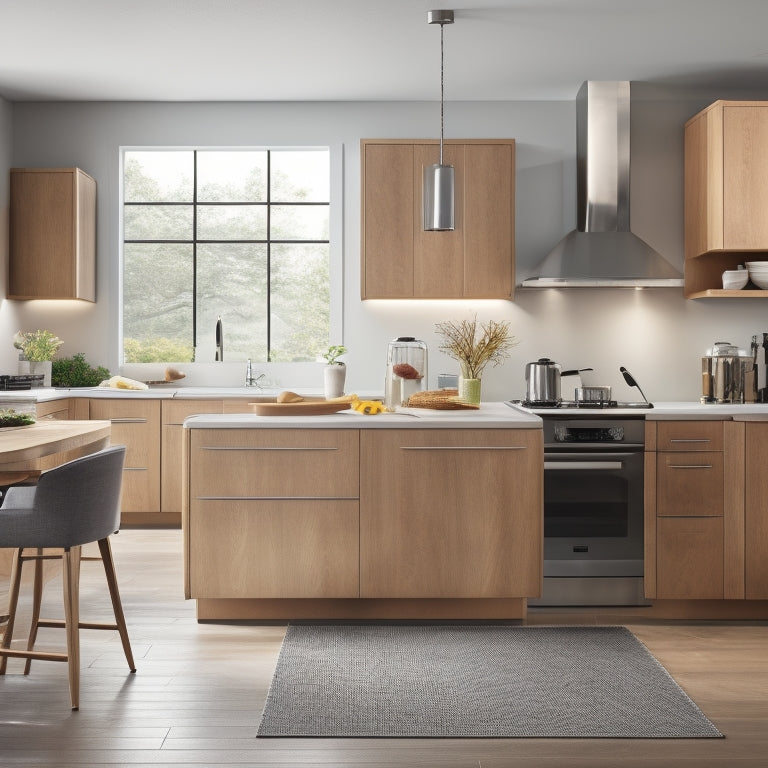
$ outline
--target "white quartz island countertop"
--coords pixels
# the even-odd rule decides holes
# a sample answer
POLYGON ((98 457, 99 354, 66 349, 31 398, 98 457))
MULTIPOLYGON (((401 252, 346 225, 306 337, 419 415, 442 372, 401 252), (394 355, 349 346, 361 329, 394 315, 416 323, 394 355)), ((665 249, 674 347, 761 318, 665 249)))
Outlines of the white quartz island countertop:
POLYGON ((345 410, 329 415, 309 415, 261 416, 254 414, 206 414, 191 416, 184 421, 184 427, 192 429, 205 428, 225 429, 262 428, 323 428, 358 429, 362 428, 387 429, 463 428, 470 429, 541 429, 542 419, 527 411, 511 407, 501 402, 482 403, 479 409, 465 410, 443 410, 404 408, 396 411, 374 415, 365 415, 352 410, 345 410))

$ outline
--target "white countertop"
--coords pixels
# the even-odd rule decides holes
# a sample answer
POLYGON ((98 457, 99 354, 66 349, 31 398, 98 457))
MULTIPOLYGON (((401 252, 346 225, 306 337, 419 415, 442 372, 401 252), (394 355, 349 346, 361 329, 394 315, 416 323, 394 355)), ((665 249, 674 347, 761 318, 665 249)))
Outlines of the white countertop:
POLYGON ((440 410, 408 408, 376 415, 365 415, 349 409, 329 415, 261 416, 254 414, 210 414, 191 416, 184 421, 184 428, 347 428, 351 429, 368 428, 392 428, 401 429, 416 428, 515 429, 519 428, 538 429, 542 426, 541 418, 522 409, 512 408, 500 402, 482 403, 478 410, 440 410))
MULTIPOLYGON (((461 424, 470 418, 462 414, 471 414, 484 421, 493 420, 483 410, 490 406, 503 406, 507 410, 526 415, 588 416, 601 415, 644 417, 649 420, 721 420, 725 419, 742 420, 768 420, 768 404, 757 403, 735 404, 705 404, 693 402, 655 402, 653 408, 603 409, 567 408, 530 410, 517 405, 514 409, 500 403, 484 403, 481 409, 481 416, 477 411, 457 412, 426 411, 431 414, 447 414, 461 424)), ((128 390, 98 387, 86 388, 39 388, 27 390, 0 391, 0 400, 9 401, 15 400, 45 402, 69 397, 84 398, 191 399, 206 399, 247 398, 253 401, 272 401, 283 389, 260 389, 256 387, 194 387, 169 384, 152 386, 146 390, 128 390)), ((412 419, 424 419, 425 409, 401 409, 400 414, 413 413, 412 419)), ((298 388, 293 390, 304 396, 323 396, 317 389, 298 388)), ((381 393, 359 391, 359 396, 363 399, 381 398, 381 393)), ((310 425, 316 426, 316 420, 321 417, 313 416, 310 425)), ((435 415, 436 419, 446 419, 445 415, 435 415)), ((346 416, 351 416, 353 412, 341 412, 346 416)), ((391 419, 394 414, 386 414, 386 418, 391 419)), ((293 417, 263 417, 268 419, 293 417)))

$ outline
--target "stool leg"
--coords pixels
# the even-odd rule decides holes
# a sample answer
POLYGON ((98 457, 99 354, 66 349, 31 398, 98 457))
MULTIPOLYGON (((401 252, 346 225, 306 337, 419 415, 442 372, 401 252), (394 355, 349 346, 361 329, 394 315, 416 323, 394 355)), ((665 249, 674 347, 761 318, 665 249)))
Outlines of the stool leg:
MULTIPOLYGON (((23 561, 22 558, 23 549, 20 548, 15 551, 10 582, 9 603, 8 612, 9 616, 0 646, 0 649, 5 648, 10 648, 16 613, 21 582, 23 561)), ((0 658, 0 675, 6 674, 7 660, 7 656, 3 655, 0 658)))
MULTIPOLYGON (((38 557, 35 561, 33 589, 33 596, 32 615, 29 636, 27 646, 27 650, 31 651, 34 647, 36 640, 40 615, 41 604, 43 588, 43 560, 38 558, 44 553, 40 547, 35 551, 38 557)), ((25 663, 24 674, 28 675, 30 671, 32 658, 28 658, 25 663)))
POLYGON ((63 557, 63 583, 66 635, 69 678, 71 702, 73 710, 79 710, 80 651, 79 638, 79 578, 81 546, 65 549, 63 557))
POLYGON ((104 567, 115 617, 123 648, 130 671, 135 672, 136 670, 119 592, 110 543, 108 537, 98 541, 101 557, 104 567))

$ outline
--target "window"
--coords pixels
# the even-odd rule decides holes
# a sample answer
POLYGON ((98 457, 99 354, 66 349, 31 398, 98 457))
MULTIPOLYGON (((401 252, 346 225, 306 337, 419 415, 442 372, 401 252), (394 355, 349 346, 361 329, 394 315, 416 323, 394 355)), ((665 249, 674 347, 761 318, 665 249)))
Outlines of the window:
POLYGON ((214 361, 216 318, 221 317, 224 330, 224 359, 279 362, 312 361, 330 344, 330 152, 328 148, 282 148, 276 149, 126 149, 123 153, 123 259, 122 314, 124 362, 214 361))

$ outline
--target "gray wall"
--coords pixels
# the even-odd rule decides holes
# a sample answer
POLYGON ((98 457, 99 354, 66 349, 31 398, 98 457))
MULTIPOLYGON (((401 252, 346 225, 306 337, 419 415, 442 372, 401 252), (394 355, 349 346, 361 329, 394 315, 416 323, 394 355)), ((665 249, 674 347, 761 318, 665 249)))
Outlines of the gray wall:
MULTIPOLYGON (((435 103, 21 103, 0 105, 0 170, 7 168, 7 122, 12 122, 12 166, 79 166, 95 177, 98 185, 97 303, 4 302, 0 318, 0 338, 10 339, 17 328, 49 327, 66 341, 61 353, 85 352, 90 360, 118 370, 118 208, 119 146, 124 145, 228 146, 234 145, 344 144, 344 342, 348 348, 348 391, 382 388, 387 341, 404 334, 424 339, 430 347, 430 386, 435 385, 437 372, 457 372, 456 364, 439 353, 434 323, 472 315, 510 321, 520 343, 504 366, 489 370, 484 380, 484 398, 503 399, 524 394, 524 363, 545 355, 569 367, 594 367, 589 383, 613 385, 619 398, 637 396, 623 384, 617 366, 624 365, 632 371, 651 400, 697 399, 700 393, 700 357, 705 348, 722 338, 746 346, 752 334, 768 329, 763 300, 686 301, 678 289, 634 291, 584 289, 573 291, 518 292, 515 301, 360 301, 359 294, 360 189, 359 138, 434 136, 440 124, 435 103), (6 308, 14 304, 15 318, 6 308)), ((518 278, 523 277, 575 223, 575 110, 573 102, 464 102, 446 104, 446 135, 453 137, 513 137, 517 140, 516 233, 518 278)), ((716 98, 738 96, 719 93, 680 93, 635 83, 633 87, 632 138, 632 229, 681 270, 683 261, 682 131, 685 120, 716 98)), ((292 373, 283 367, 262 366, 278 386, 322 384, 319 364, 292 373)), ((0 343, 1 372, 15 357, 0 343)), ((243 372, 235 364, 225 367, 239 385, 243 372)), ((203 383, 211 367, 200 366, 197 383, 203 383)), ((0 185, 0 204, 8 192, 0 185)))

